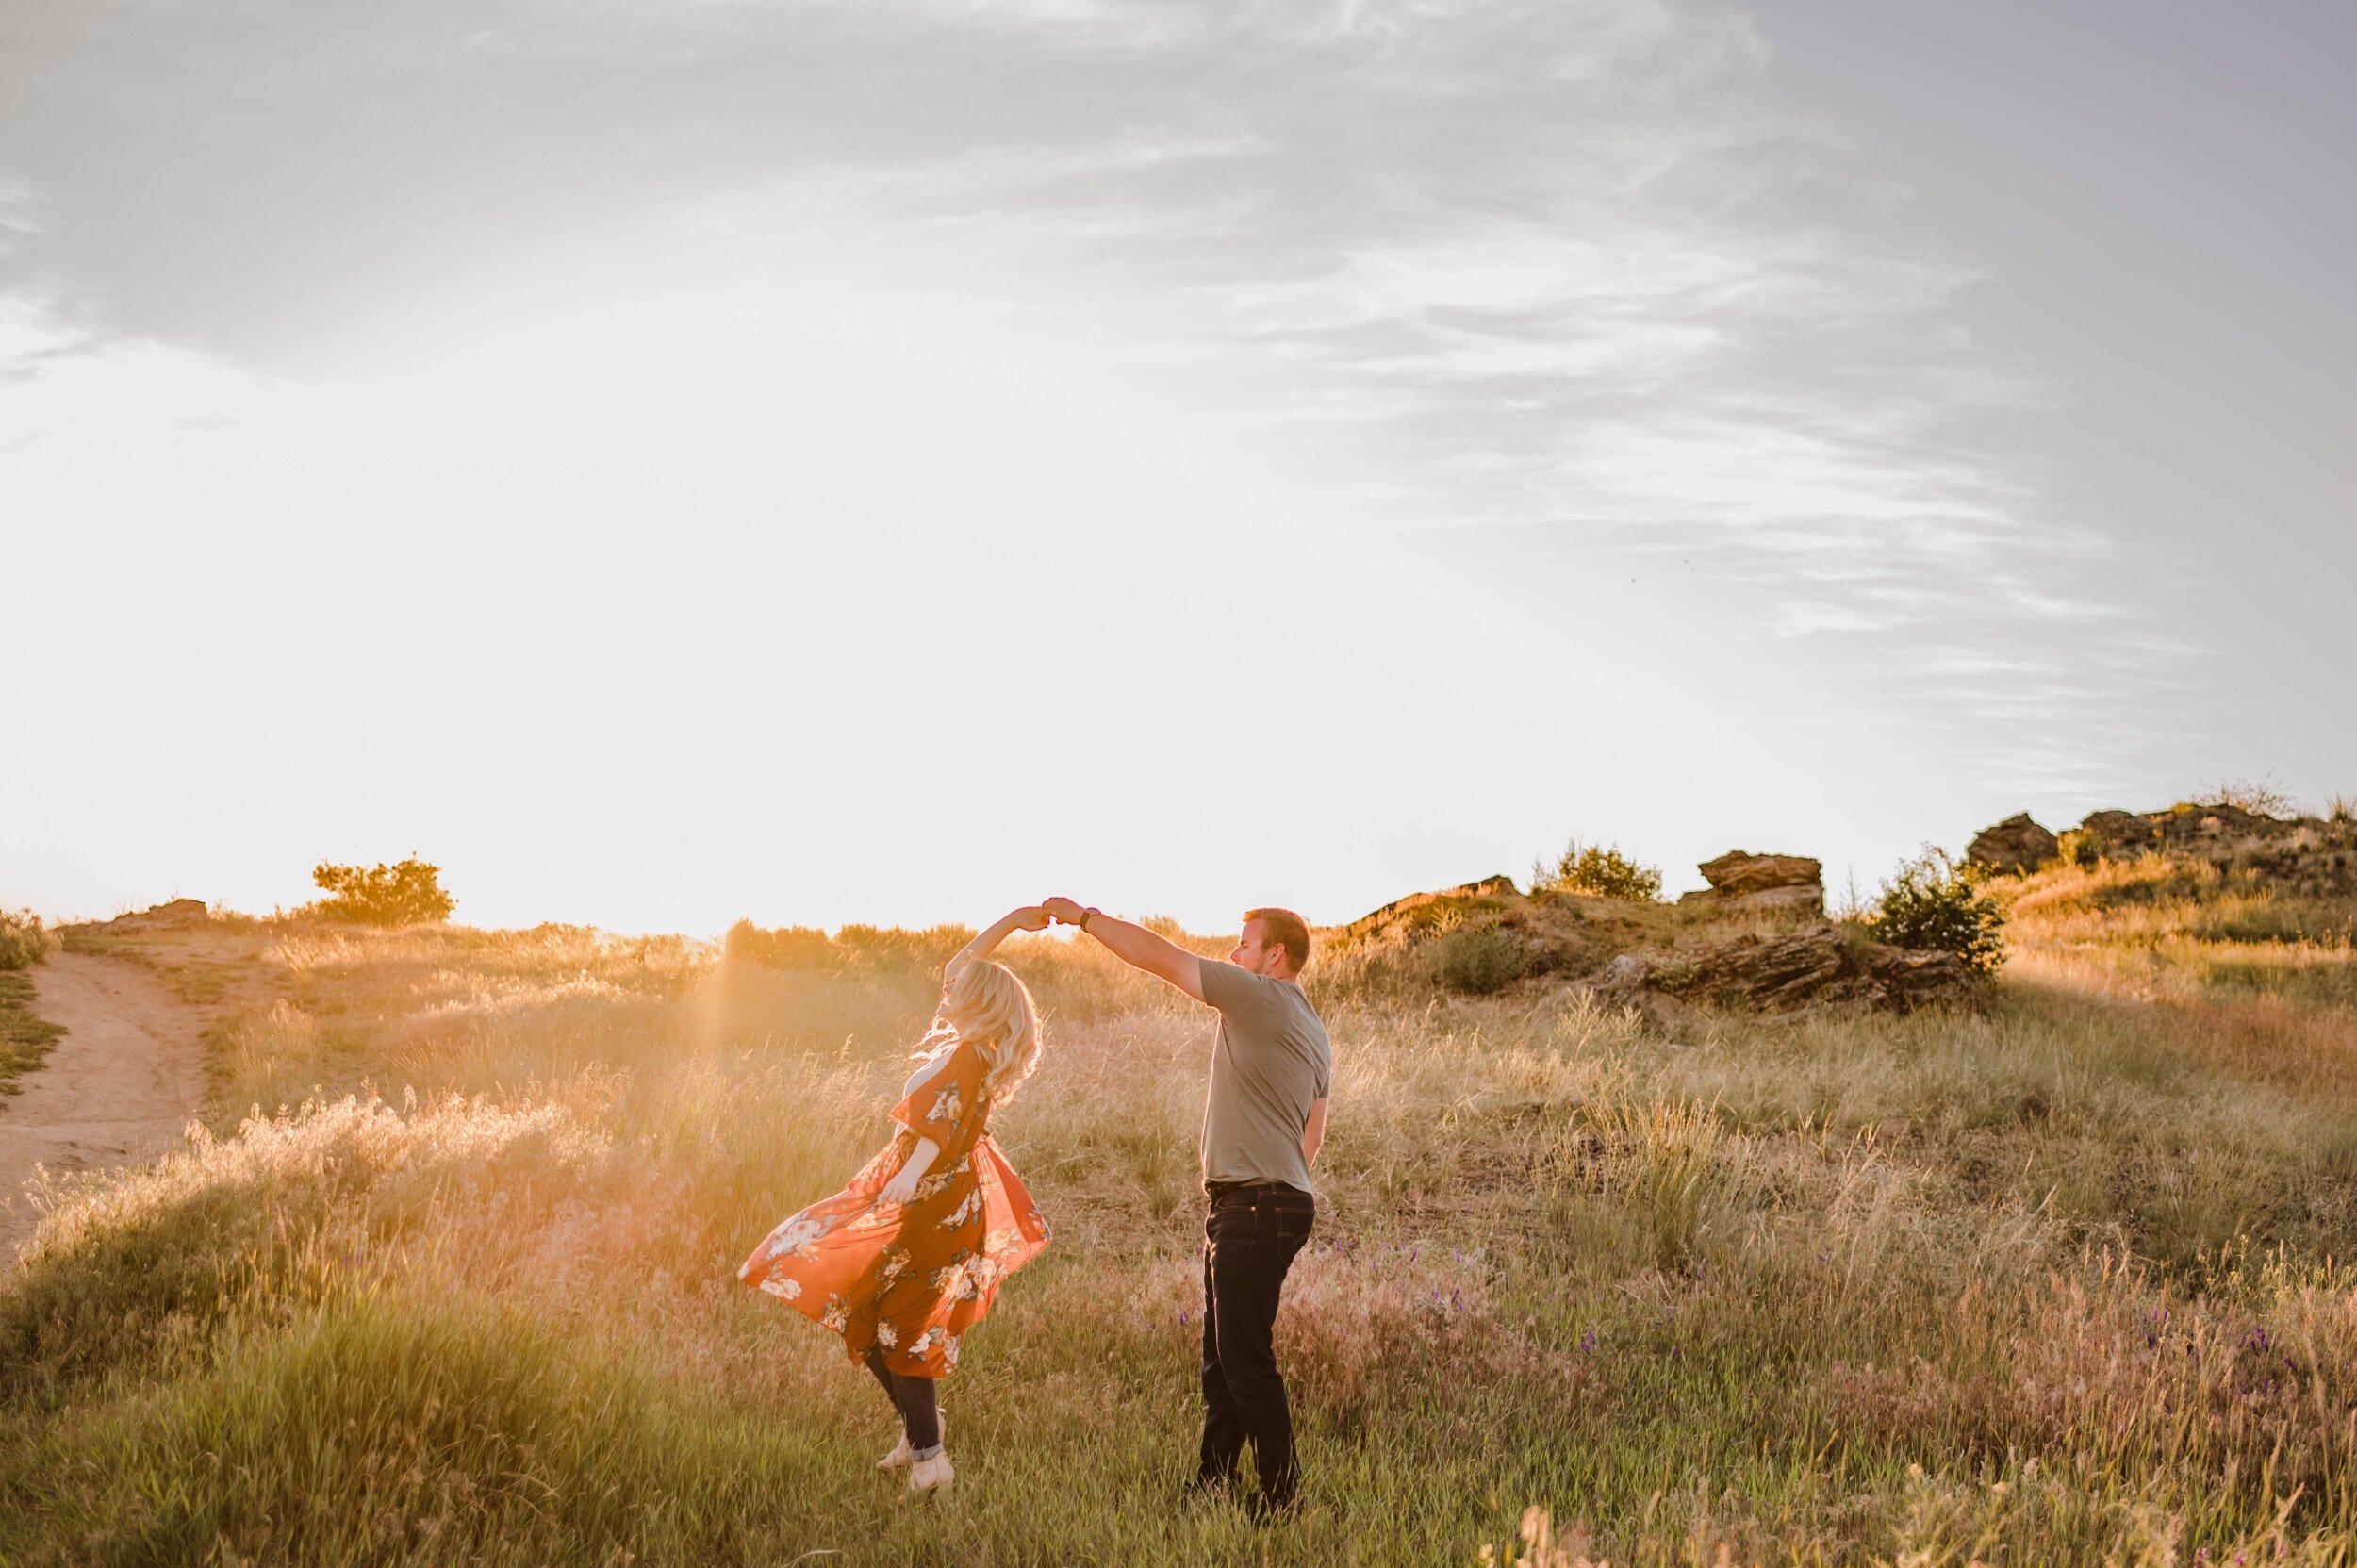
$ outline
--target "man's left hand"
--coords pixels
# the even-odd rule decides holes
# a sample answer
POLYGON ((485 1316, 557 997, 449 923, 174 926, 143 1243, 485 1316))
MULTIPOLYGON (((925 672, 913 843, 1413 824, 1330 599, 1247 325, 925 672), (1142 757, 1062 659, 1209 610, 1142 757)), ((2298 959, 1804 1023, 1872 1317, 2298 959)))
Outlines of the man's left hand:
POLYGON ((1078 925, 1087 913, 1085 907, 1067 898, 1055 897, 1044 900, 1041 907, 1052 920, 1062 924, 1078 925))

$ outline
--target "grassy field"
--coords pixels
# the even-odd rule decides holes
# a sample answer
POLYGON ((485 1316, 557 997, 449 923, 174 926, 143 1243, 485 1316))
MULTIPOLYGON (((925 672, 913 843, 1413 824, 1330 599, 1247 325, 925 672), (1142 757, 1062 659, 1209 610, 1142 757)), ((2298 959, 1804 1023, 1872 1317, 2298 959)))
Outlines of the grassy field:
POLYGON ((1049 1013, 1046 1065, 996 1131, 1057 1230, 1049 1251, 1010 1283, 943 1394, 960 1487, 921 1505, 868 1467, 894 1436, 884 1400, 828 1334, 733 1282, 733 1265, 780 1216, 832 1189, 885 1137, 884 1107, 933 996, 923 940, 872 942, 849 967, 783 970, 682 939, 619 940, 582 929, 362 931, 232 919, 137 943, 168 972, 260 998, 219 1028, 213 1134, 145 1175, 60 1188, 0 1303, 0 1562, 45 1563, 1467 1563, 1518 1555, 1515 1526, 1536 1505, 1613 1563, 2346 1562, 2357 1539, 2357 1297, 2341 1263, 2357 1248, 2357 972, 2346 930, 2230 930, 2203 890, 2115 908, 2098 871, 2056 870, 2009 888, 2017 957, 1986 1010, 1768 1025, 1725 1018, 1673 1036, 1537 984, 1479 999, 1357 988, 1346 964, 1310 977, 1338 1047, 1319 1232, 1294 1275, 1279 1337, 1303 1428, 1306 1509, 1275 1527, 1175 1502, 1193 1455, 1198 1199, 1193 1191, 1208 1015, 1082 945, 1020 938, 1005 950, 1049 1013))

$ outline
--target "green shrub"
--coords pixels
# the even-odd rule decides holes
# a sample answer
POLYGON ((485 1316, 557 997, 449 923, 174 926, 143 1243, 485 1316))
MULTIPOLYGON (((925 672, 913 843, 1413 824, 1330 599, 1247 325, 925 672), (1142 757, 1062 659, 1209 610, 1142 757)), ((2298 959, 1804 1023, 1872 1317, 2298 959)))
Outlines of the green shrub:
POLYGON ((421 862, 414 854, 398 863, 367 868, 322 863, 314 868, 314 883, 331 896, 315 906, 318 912, 330 917, 386 927, 445 921, 454 909, 455 901, 438 883, 439 867, 421 862))
POLYGON ((30 912, 15 915, 0 912, 0 1097, 19 1092, 18 1079, 41 1064, 55 1041, 64 1033, 62 1027, 40 1017, 33 1010, 37 999, 34 984, 25 971, 59 948, 59 938, 30 912))
POLYGON ((1426 957, 1434 979, 1447 988, 1466 994, 1484 995, 1496 992, 1529 972, 1532 960, 1528 949, 1509 933, 1495 925, 1456 927, 1443 933, 1429 945, 1426 957))
POLYGON ((1988 975, 2003 961, 2003 911, 1981 890, 1982 872, 1929 846, 1919 857, 1903 865, 1883 887, 1874 930, 1878 939, 1905 949, 1953 951, 1976 975, 1988 975))
POLYGON ((1663 878, 1658 868, 1642 864, 1622 853, 1616 846, 1583 845, 1574 837, 1551 867, 1541 861, 1533 867, 1532 891, 1569 892, 1632 901, 1651 901, 1659 898, 1663 878))
POLYGON ((23 970, 43 960, 60 945, 57 935, 46 929, 39 916, 28 911, 13 915, 0 910, 0 970, 23 970))

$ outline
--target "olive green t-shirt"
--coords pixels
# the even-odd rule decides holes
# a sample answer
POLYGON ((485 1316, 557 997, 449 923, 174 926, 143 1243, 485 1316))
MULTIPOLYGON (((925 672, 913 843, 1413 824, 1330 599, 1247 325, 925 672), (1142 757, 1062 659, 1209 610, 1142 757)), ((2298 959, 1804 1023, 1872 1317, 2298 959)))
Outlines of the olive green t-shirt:
POLYGON ((1301 1145, 1311 1105, 1328 1093, 1332 1057, 1327 1029, 1296 983, 1252 973, 1235 965, 1206 959, 1200 963, 1203 997, 1220 1015, 1202 1129, 1202 1172, 1205 1182, 1278 1180, 1310 1192, 1310 1179, 1301 1145))

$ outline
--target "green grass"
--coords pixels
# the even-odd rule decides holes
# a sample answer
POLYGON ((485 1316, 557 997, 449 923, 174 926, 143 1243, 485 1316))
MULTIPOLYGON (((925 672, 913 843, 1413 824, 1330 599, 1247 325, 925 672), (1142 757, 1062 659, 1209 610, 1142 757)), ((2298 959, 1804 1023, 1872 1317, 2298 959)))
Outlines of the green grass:
POLYGON ((880 963, 821 972, 722 963, 709 947, 583 932, 351 931, 257 925, 245 955, 278 998, 221 1031, 213 1133, 157 1170, 113 1183, 63 1187, 0 1303, 0 1562, 1473 1563, 1539 1504, 1616 1563, 1953 1562, 2347 1560, 2357 1531, 2357 1298, 2341 1265, 2357 1245, 2357 1111, 2336 1091, 2357 1020, 2325 996, 2259 999, 2306 1032, 2244 1033, 2233 997, 2118 985, 2115 967, 2028 966, 1984 1013, 1762 1026, 1731 1019, 1675 1042, 1562 994, 1384 1000, 1311 976, 1338 1045, 1318 1232, 1291 1282, 1279 1332, 1310 1475, 1303 1514, 1262 1532, 1231 1510, 1175 1506, 1195 1441, 1195 1136, 1208 1032, 1200 1010, 1083 949, 1019 941, 1008 952, 1049 1012, 1044 1069, 996 1129, 1058 1231, 1044 1258, 1009 1282, 943 1395, 959 1489, 915 1507, 868 1465, 893 1436, 883 1399, 829 1335, 733 1283, 733 1266, 778 1217, 835 1187, 883 1136, 882 1108, 934 992, 930 974, 880 963))
POLYGON ((0 910, 0 1098, 21 1093, 20 1077, 40 1065, 64 1029, 39 1016, 34 1011, 36 993, 27 971, 58 947, 58 937, 35 915, 0 910))
POLYGON ((29 974, 16 970, 0 970, 0 1096, 12 1096, 22 1091, 21 1078, 40 1065, 64 1029, 39 1016, 33 1010, 35 992, 29 974))

